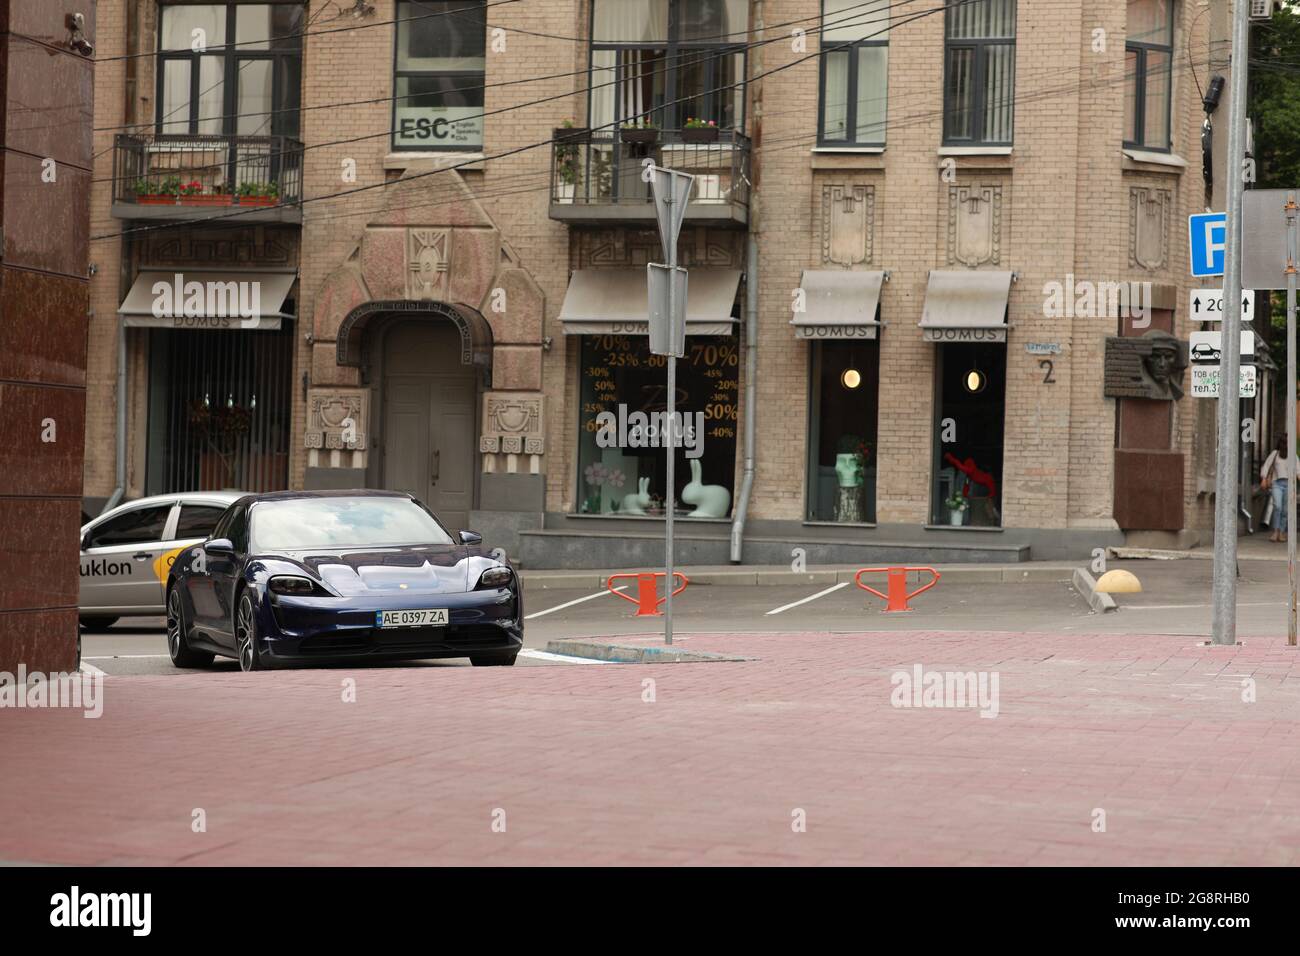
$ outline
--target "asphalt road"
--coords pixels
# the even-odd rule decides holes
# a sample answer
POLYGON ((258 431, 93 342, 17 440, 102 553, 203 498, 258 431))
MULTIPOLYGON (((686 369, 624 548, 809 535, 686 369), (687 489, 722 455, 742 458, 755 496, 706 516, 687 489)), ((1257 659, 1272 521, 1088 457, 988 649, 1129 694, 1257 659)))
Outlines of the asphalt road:
MULTIPOLYGON (((1203 560, 1111 562, 1111 567, 1128 567, 1143 581, 1143 593, 1117 596, 1120 611, 1097 615, 1067 582, 971 584, 944 582, 915 600, 913 612, 882 614, 881 601, 851 586, 692 586, 675 599, 675 629, 678 633, 799 632, 856 633, 871 631, 1002 631, 1064 635, 1121 634, 1209 636, 1211 563, 1203 560)), ((636 617, 634 605, 602 591, 530 587, 526 594, 526 650, 516 666, 552 666, 570 663, 544 654, 548 641, 564 637, 625 636, 662 632, 662 618, 636 617)), ((83 659, 113 676, 179 674, 167 658, 163 618, 123 620, 106 633, 83 636, 83 659)), ((1285 633, 1287 573, 1285 561, 1242 561, 1239 585, 1239 636, 1248 642, 1250 636, 1285 633)), ((469 666, 466 659, 375 665, 391 667, 469 666)), ((238 671, 234 661, 216 661, 213 671, 238 671)))

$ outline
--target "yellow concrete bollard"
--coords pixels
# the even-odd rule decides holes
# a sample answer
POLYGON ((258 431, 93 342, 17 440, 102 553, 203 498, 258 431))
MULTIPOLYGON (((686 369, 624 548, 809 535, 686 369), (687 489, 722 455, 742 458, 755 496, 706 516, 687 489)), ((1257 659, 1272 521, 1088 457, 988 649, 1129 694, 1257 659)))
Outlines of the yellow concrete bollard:
POLYGON ((1119 593, 1140 593, 1142 589, 1139 579, 1129 571, 1121 569, 1114 569, 1103 574, 1097 583, 1095 590, 1099 592, 1112 594, 1119 593))

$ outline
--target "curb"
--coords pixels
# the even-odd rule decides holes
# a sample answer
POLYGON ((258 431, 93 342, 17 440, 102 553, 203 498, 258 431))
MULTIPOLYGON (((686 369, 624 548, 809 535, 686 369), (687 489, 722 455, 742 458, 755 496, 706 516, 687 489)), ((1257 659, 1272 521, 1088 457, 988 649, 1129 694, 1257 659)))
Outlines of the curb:
POLYGON ((1088 571, 1083 568, 1075 568, 1072 580, 1073 586, 1088 603, 1094 612, 1104 613, 1117 610, 1116 602, 1110 595, 1096 590, 1097 582, 1088 571))
MULTIPOLYGON (((832 568, 802 572, 771 569, 697 569, 679 567, 693 586, 772 586, 853 584, 857 569, 832 568)), ((1071 581, 1074 569, 1067 565, 1041 567, 972 565, 941 567, 937 568, 944 580, 949 582, 1006 584, 1017 583, 1071 581)), ((542 590, 553 589, 598 590, 605 587, 609 574, 603 571, 555 572, 544 570, 521 570, 518 575, 526 587, 542 590)), ((927 572, 914 572, 908 574, 908 583, 915 583, 930 580, 927 572)))
POLYGON ((698 651, 691 651, 673 647, 623 644, 593 638, 577 639, 569 638, 548 641, 547 653, 627 664, 735 661, 749 661, 757 658, 698 651))

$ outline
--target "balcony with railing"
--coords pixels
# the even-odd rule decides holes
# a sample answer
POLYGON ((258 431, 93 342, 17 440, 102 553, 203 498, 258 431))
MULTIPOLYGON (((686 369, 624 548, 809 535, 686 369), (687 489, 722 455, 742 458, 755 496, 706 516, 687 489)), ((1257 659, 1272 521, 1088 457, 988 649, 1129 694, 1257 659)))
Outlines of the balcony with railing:
POLYGON ((301 222, 303 146, 299 141, 280 136, 164 135, 119 134, 115 137, 112 215, 120 219, 203 220, 225 216, 241 222, 301 222))
POLYGON ((549 218, 578 224, 649 223, 656 221, 650 185, 641 175, 647 158, 657 165, 693 174, 695 178, 684 221, 742 226, 748 223, 751 147, 749 138, 738 132, 713 128, 672 130, 646 129, 595 130, 556 129, 552 149, 549 218))

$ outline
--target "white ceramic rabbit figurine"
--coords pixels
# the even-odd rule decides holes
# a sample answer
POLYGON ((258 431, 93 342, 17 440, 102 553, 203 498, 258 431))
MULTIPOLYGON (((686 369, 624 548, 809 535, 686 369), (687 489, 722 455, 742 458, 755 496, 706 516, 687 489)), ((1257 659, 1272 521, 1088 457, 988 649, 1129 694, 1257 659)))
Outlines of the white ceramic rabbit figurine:
POLYGON ((683 489, 680 495, 682 502, 696 506, 690 517, 702 517, 723 518, 728 514, 731 498, 730 492, 724 487, 719 485, 705 485, 701 484, 702 467, 699 459, 691 459, 689 463, 691 468, 692 480, 683 489))
POLYGON ((646 515, 645 508, 650 505, 649 488, 650 477, 646 477, 638 479, 638 492, 625 495, 618 514, 635 515, 646 515))

